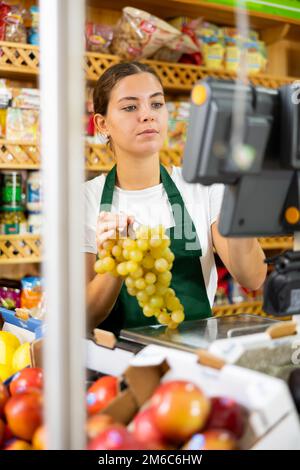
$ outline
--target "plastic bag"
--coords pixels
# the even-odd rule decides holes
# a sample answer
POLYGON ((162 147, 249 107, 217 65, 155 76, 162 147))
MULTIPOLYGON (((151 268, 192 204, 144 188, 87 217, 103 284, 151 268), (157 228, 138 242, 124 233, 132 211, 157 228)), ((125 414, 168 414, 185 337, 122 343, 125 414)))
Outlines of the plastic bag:
POLYGON ((16 308, 20 307, 21 303, 21 282, 7 279, 0 279, 0 307, 7 308, 5 309, 13 310, 16 308))
POLYGON ((155 53, 153 57, 155 60, 159 60, 173 62, 178 62, 183 54, 192 54, 198 52, 199 48, 192 40, 187 34, 181 33, 180 35, 171 41, 168 45, 161 48, 155 53))
POLYGON ((91 22, 87 22, 85 31, 86 37, 86 49, 89 51, 101 53, 109 53, 109 49, 113 38, 113 28, 107 25, 97 24, 91 22))
POLYGON ((4 19, 5 25, 5 41, 12 42, 23 43, 27 43, 27 33, 26 29, 24 25, 23 15, 24 13, 19 6, 12 6, 10 11, 7 14, 4 19))
POLYGON ((182 151, 184 147, 186 141, 187 127, 189 118, 190 106, 190 102, 167 102, 167 108, 169 113, 168 132, 168 136, 166 144, 169 148, 176 149, 182 151))
POLYGON ((40 277, 35 276, 31 277, 26 277, 21 280, 22 287, 21 298, 21 308, 25 308, 30 309, 41 306, 42 302, 43 293, 42 292, 42 282, 40 277))
POLYGON ((125 7, 122 12, 122 16, 116 27, 111 47, 113 53, 127 60, 132 60, 150 57, 159 49, 172 41, 181 34, 177 29, 160 19, 144 11, 135 8, 125 7))

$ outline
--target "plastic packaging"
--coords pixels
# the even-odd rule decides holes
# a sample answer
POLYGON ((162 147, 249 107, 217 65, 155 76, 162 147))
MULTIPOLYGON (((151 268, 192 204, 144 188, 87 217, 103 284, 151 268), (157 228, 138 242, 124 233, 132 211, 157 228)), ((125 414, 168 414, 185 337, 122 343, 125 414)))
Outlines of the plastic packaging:
POLYGON ((4 19, 5 25, 5 41, 12 42, 23 43, 27 43, 27 32, 24 23, 23 17, 24 11, 18 6, 13 5, 10 10, 7 14, 4 19))
POLYGON ((28 37, 28 42, 33 45, 39 45, 39 7, 37 6, 33 6, 30 8, 31 20, 31 26, 28 37))
POLYGON ((41 234, 42 222, 42 216, 41 212, 29 212, 28 216, 27 225, 27 230, 29 233, 36 234, 41 234))
POLYGON ((29 211, 38 212, 42 211, 42 205, 41 182, 41 171, 33 171, 29 172, 27 180, 27 202, 26 206, 29 211))
POLYGON ((110 25, 96 24, 91 22, 87 22, 85 31, 86 37, 86 47, 87 51, 102 53, 109 53, 109 49, 113 38, 113 29, 110 25))
POLYGON ((26 277, 21 280, 22 287, 21 298, 21 308, 26 308, 30 309, 41 306, 42 301, 42 282, 40 277, 35 276, 31 277, 26 277))
POLYGON ((0 209, 0 233, 4 235, 13 235, 26 233, 27 229, 27 221, 22 207, 8 207, 2 206, 0 209))
POLYGON ((0 185, 1 191, 1 195, 0 200, 2 205, 13 207, 20 205, 22 198, 22 176, 21 172, 17 171, 7 171, 9 170, 1 172, 0 177, 1 184, 0 185))
POLYGON ((30 109, 8 108, 7 112, 6 131, 6 136, 7 140, 14 141, 22 141, 35 142, 39 140, 40 134, 39 110, 34 109, 30 109))
POLYGON ((150 57, 159 49, 172 41, 182 34, 178 30, 164 21, 142 10, 130 7, 125 7, 122 12, 122 16, 116 27, 111 47, 113 53, 127 60, 132 60, 150 57))
POLYGON ((0 279, 0 306, 7 309, 12 310, 20 307, 21 303, 21 285, 20 281, 18 281, 7 279, 0 279))
POLYGON ((169 113, 168 132, 168 136, 166 144, 169 148, 176 149, 182 151, 184 147, 186 140, 187 128, 189 116, 190 108, 190 102, 167 102, 167 108, 169 113))

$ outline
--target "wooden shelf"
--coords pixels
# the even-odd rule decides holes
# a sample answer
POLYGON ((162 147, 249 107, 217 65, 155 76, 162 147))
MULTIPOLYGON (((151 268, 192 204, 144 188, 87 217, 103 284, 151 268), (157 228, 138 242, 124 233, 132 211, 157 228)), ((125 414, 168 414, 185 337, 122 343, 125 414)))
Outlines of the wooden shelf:
POLYGON ((289 317, 274 317, 265 313, 262 308, 262 302, 258 301, 254 301, 250 302, 243 302, 236 304, 232 304, 216 306, 212 307, 213 317, 220 317, 232 315, 247 314, 257 315, 265 317, 278 319, 285 320, 291 319, 289 317))
POLYGON ((41 238, 39 235, 24 234, 20 235, 0 235, 0 264, 31 263, 37 263, 41 262, 41 238))
MULTIPOLYGON (((145 10, 150 13, 165 19, 169 17, 182 16, 187 16, 195 18, 200 17, 204 17, 206 21, 224 25, 235 25, 235 9, 230 6, 221 5, 216 2, 201 0, 162 0, 132 0, 129 2, 126 0, 100 0, 87 0, 87 5, 96 9, 100 7, 105 9, 119 11, 130 3, 130 6, 145 10)), ((249 10, 249 19, 251 27, 259 30, 274 27, 281 23, 286 23, 300 25, 300 20, 277 16, 249 10)))
MULTIPOLYGON (((152 66, 160 77, 166 91, 181 92, 186 92, 190 91, 195 82, 209 76, 219 79, 234 79, 236 75, 225 70, 215 71, 209 69, 205 67, 183 64, 171 63, 149 60, 143 61, 152 66)), ((26 44, 0 42, 0 48, 2 53, 0 56, 0 73, 2 76, 23 77, 37 77, 39 70, 39 47, 26 44)), ((85 55, 85 67, 86 77, 89 82, 95 82, 106 69, 112 65, 120 61, 119 57, 112 55, 87 52, 85 55)), ((270 88, 275 88, 295 81, 294 77, 283 77, 264 74, 254 75, 249 77, 249 81, 253 84, 263 86, 270 88)))
POLYGON ((265 250, 288 250, 293 248, 293 237, 291 236, 282 236, 280 237, 273 237, 259 238, 259 243, 260 241, 261 247, 265 250))

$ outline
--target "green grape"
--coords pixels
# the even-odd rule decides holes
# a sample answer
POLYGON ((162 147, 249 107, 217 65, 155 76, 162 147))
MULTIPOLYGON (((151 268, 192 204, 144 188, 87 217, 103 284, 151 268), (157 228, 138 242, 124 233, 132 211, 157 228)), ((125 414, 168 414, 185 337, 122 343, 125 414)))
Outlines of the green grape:
POLYGON ((140 302, 144 302, 142 303, 147 304, 149 299, 148 295, 144 292, 146 291, 141 291, 137 293, 137 300, 140 302))
POLYGON ((167 263, 172 263, 174 261, 175 257, 175 256, 169 248, 165 248, 163 251, 162 249, 161 256, 164 258, 169 262, 167 263))
POLYGON ((146 292, 148 296, 152 296, 156 291, 156 287, 152 284, 151 285, 147 285, 145 289, 145 293, 146 292))
POLYGON ((130 251, 126 249, 123 249, 122 251, 122 255, 125 260, 130 260, 130 251))
POLYGON ((110 255, 110 251, 104 249, 100 249, 102 250, 99 250, 98 254, 98 258, 102 260, 103 259, 106 257, 109 257, 110 255))
POLYGON ((158 322, 163 325, 168 325, 170 322, 170 315, 166 313, 162 312, 164 313, 160 313, 157 318, 158 322))
POLYGON ((164 305, 164 301, 163 297, 154 295, 156 296, 154 296, 151 297, 149 303, 150 307, 155 308, 160 308, 164 305))
POLYGON ((151 233, 150 228, 148 226, 142 225, 137 229, 136 234, 137 239, 146 240, 148 240, 151 233))
POLYGON ((126 240, 125 238, 123 245, 123 249, 127 249, 128 251, 135 250, 136 248, 136 244, 135 240, 131 239, 132 238, 127 238, 126 240))
POLYGON ((113 256, 117 259, 120 260, 122 257, 122 248, 120 246, 116 245, 112 248, 112 250, 111 251, 113 256))
POLYGON ((116 264, 114 259, 111 257, 106 257, 102 260, 103 264, 103 267, 107 272, 112 271, 115 267, 116 264))
POLYGON ((138 291, 134 288, 127 288, 127 290, 128 294, 132 296, 136 296, 137 292, 138 291))
POLYGON ((153 248, 157 248, 161 246, 161 239, 157 238, 151 238, 149 242, 150 247, 153 248))
POLYGON ((115 241, 113 240, 105 240, 107 241, 103 242, 103 249, 104 249, 110 252, 115 245, 115 241))
POLYGON ((151 228, 151 238, 162 238, 165 234, 165 229, 163 225, 158 225, 158 226, 151 228))
POLYGON ((103 261, 99 259, 95 262, 94 268, 97 274, 104 274, 106 272, 103 266, 103 261))
POLYGON ((143 309, 143 314, 147 317, 151 317, 155 315, 156 310, 152 308, 147 304, 146 304, 143 309))
POLYGON ((149 244, 148 240, 138 239, 136 242, 137 248, 142 251, 147 251, 149 248, 149 244))
POLYGON ((125 276, 129 273, 128 272, 127 262, 121 262, 123 263, 118 264, 117 269, 117 271, 121 276, 125 276))
POLYGON ((153 257, 149 254, 145 256, 141 263, 144 268, 148 269, 152 269, 154 266, 154 261, 153 257))
POLYGON ((117 242, 117 245, 121 247, 122 249, 123 247, 123 246, 125 239, 120 238, 117 242))
POLYGON ((155 261, 155 268, 158 272, 162 273, 166 271, 167 271, 168 267, 168 263, 164 258, 160 258, 155 261))
POLYGON ((151 248, 150 253, 150 254, 155 260, 161 258, 161 249, 159 248, 151 248))
POLYGON ((119 274, 116 267, 108 274, 114 275, 112 276, 116 277, 119 277, 119 274))
POLYGON ((146 288, 146 284, 144 279, 143 278, 139 278, 135 280, 135 287, 139 290, 144 290, 146 288))
POLYGON ((155 287, 156 287, 156 292, 155 290, 156 295, 160 296, 164 296, 167 290, 167 287, 158 283, 157 283, 155 287))
POLYGON ((145 276, 145 282, 150 285, 155 283, 156 281, 156 275, 154 273, 150 272, 148 272, 145 276))
POLYGON ((181 309, 181 305, 179 299, 176 297, 169 297, 166 303, 167 308, 172 311, 179 310, 181 309))
POLYGON ((130 258, 131 260, 136 262, 138 263, 142 260, 143 256, 143 253, 139 250, 131 250, 130 253, 130 258))
POLYGON ((143 270, 140 266, 139 267, 137 263, 134 263, 137 265, 137 269, 133 272, 131 273, 131 277, 135 279, 139 279, 139 278, 143 277, 143 270))
POLYGON ((164 236, 161 241, 161 248, 163 249, 167 249, 171 244, 171 243, 170 239, 166 236, 164 236))
POLYGON ((171 317, 172 321, 178 324, 182 323, 183 322, 185 318, 184 313, 182 310, 177 310, 172 312, 171 317))
POLYGON ((125 280, 125 284, 127 288, 131 288, 135 287, 135 280, 129 276, 127 276, 125 280))
POLYGON ((139 267, 137 263, 133 261, 127 261, 126 264, 127 269, 128 273, 131 273, 132 274, 132 278, 133 276, 134 278, 133 273, 138 270, 139 267))
POLYGON ((172 278, 172 275, 170 271, 166 271, 164 272, 159 274, 157 278, 158 282, 163 285, 167 287, 169 286, 172 278))

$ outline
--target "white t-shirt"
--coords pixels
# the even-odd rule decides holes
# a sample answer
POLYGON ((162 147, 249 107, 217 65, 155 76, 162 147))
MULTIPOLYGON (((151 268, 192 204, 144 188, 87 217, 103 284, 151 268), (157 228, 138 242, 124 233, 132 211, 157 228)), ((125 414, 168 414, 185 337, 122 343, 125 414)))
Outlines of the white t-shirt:
MULTIPOLYGON (((211 231, 211 225, 217 220, 220 210, 223 196, 224 186, 219 184, 204 186, 200 184, 191 184, 184 181, 181 168, 173 167, 171 176, 179 191, 189 214, 193 221, 201 244, 202 254, 200 260, 208 297, 211 307, 214 301, 217 285, 217 273, 214 258, 211 231)), ((162 184, 142 190, 129 191, 115 187, 111 209, 113 213, 123 213, 134 216, 138 222, 147 225, 154 226, 162 224, 167 228, 174 226, 174 218, 167 194, 162 184)), ((84 251, 96 254, 96 227, 102 193, 105 181, 105 175, 100 175, 84 184, 85 212, 85 230, 84 251)))

